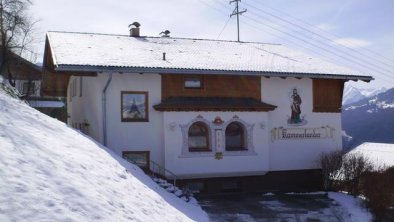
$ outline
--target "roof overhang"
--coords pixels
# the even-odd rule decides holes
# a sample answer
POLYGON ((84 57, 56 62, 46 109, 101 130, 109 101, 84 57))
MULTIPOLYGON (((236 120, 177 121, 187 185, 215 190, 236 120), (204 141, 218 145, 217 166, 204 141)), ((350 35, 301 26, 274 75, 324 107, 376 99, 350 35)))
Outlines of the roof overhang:
POLYGON ((156 67, 129 67, 107 66, 76 65, 55 65, 55 70, 60 71, 88 73, 95 72, 110 72, 133 73, 149 73, 172 74, 187 74, 218 75, 236 75, 253 76, 274 77, 288 78, 286 77, 302 78, 327 79, 334 79, 351 80, 356 81, 361 80, 367 82, 375 79, 371 76, 354 75, 336 74, 310 73, 282 72, 262 71, 252 71, 230 70, 197 69, 166 68, 156 67))

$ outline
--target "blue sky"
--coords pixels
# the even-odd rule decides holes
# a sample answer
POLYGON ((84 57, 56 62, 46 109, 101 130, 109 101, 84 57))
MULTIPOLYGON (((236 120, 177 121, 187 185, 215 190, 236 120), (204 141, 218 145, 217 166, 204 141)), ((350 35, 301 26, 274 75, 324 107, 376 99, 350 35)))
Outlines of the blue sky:
MULTIPOLYGON (((363 73, 375 76, 376 80, 369 84, 350 83, 360 87, 394 87, 394 81, 394 49, 394 0, 328 0, 324 1, 308 0, 243 0, 240 4, 240 9, 247 9, 246 13, 241 17, 241 41, 280 43, 290 47, 357 70, 363 73), (345 44, 347 48, 337 44, 345 44)), ((132 0, 36 0, 31 10, 33 15, 40 20, 37 26, 38 53, 42 53, 46 31, 68 31, 122 34, 128 34, 128 25, 135 21, 141 22, 141 35, 156 36, 162 31, 167 29, 171 31, 171 36, 178 37, 236 40, 236 26, 235 17, 229 20, 229 15, 234 8, 234 4, 230 5, 227 0, 146 0, 142 1, 132 0)))

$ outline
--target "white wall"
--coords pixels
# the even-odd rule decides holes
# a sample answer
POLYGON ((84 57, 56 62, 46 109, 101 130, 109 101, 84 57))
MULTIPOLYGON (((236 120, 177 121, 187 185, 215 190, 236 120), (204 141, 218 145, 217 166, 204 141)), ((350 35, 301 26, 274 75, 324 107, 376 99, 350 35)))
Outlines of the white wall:
POLYGON ((270 152, 270 170, 284 170, 309 169, 318 168, 317 163, 319 156, 322 152, 328 152, 334 150, 338 150, 342 149, 341 131, 341 113, 316 113, 312 112, 313 108, 312 80, 304 78, 302 79, 289 78, 285 79, 277 78, 262 78, 261 82, 262 92, 262 100, 270 104, 278 106, 274 111, 269 112, 268 119, 269 119, 268 126, 270 130, 280 127, 289 128, 318 128, 327 125, 335 129, 333 138, 317 139, 294 139, 269 141, 270 152), (306 119, 307 123, 302 126, 294 126, 288 125, 287 121, 291 114, 290 106, 292 101, 291 96, 293 88, 296 88, 302 99, 301 110, 301 115, 306 119))
POLYGON ((164 166, 163 140, 162 113, 154 110, 152 106, 161 102, 161 76, 157 74, 126 74, 114 74, 111 84, 108 89, 107 98, 107 122, 108 146, 121 156, 122 151, 150 151, 150 159, 164 166), (121 91, 148 91, 148 96, 149 122, 121 122, 121 91))
POLYGON ((69 82, 67 92, 67 112, 70 117, 68 120, 68 125, 72 126, 79 123, 88 123, 89 125, 87 134, 93 138, 101 143, 103 142, 102 137, 102 107, 101 92, 103 87, 103 83, 106 77, 101 74, 96 77, 81 77, 71 76, 69 82), (72 93, 71 92, 73 87, 72 84, 76 84, 76 95, 71 97, 72 93), (80 96, 81 83, 80 78, 82 78, 82 96, 80 96))
MULTIPOLYGON (((107 147, 113 150, 119 155, 124 151, 151 151, 150 159, 162 165, 164 164, 162 123, 162 113, 154 110, 152 106, 161 102, 161 76, 157 74, 151 74, 123 73, 125 74, 113 73, 112 80, 107 90, 107 147), (121 122, 121 91, 147 91, 149 95, 149 122, 121 122)), ((82 97, 80 97, 80 77, 71 77, 69 82, 67 98, 68 106, 68 112, 71 117, 68 121, 69 126, 70 125, 87 121, 90 125, 88 135, 92 137, 103 144, 102 103, 102 92, 109 77, 109 73, 100 73, 95 77, 82 77, 82 97), (76 83, 76 95, 70 99, 73 83, 76 83)))
MULTIPOLYGON (((229 176, 254 175, 260 175, 266 173, 269 168, 269 156, 268 137, 267 129, 260 128, 260 122, 267 122, 267 113, 257 112, 164 112, 164 119, 165 157, 165 167, 174 173, 179 177, 183 178, 229 176), (182 133, 180 125, 185 125, 200 115, 205 119, 211 123, 218 116, 225 122, 229 121, 236 115, 243 121, 249 124, 254 124, 252 134, 255 154, 235 151, 225 151, 223 147, 223 159, 215 159, 215 147, 212 152, 194 152, 188 156, 182 155, 182 145, 183 147, 182 133), (175 122, 176 126, 173 130, 170 126, 175 122)), ((214 141, 210 146, 215 146, 214 141)))
MULTIPOLYGON (((157 74, 123 74, 115 73, 107 91, 107 146, 120 155, 124 151, 151 151, 151 159, 183 178, 252 175, 264 174, 268 171, 308 169, 317 168, 317 159, 321 153, 342 148, 341 137, 341 113, 312 113, 312 79, 278 78, 261 78, 262 102, 278 106, 274 111, 266 112, 157 112, 152 106, 161 103, 161 76, 157 74), (252 133, 253 137, 254 153, 248 153, 224 152, 223 159, 218 160, 214 157, 215 152, 189 156, 182 155, 183 142, 182 131, 180 125, 186 125, 199 115, 211 123, 219 115, 223 121, 228 121, 236 115, 244 122, 254 125, 252 133), (149 95, 149 122, 121 122, 121 91, 147 91, 149 95), (318 128, 324 126, 329 126, 335 129, 333 138, 309 139, 271 140, 271 130, 278 127, 291 128, 318 128), (290 116, 291 93, 295 87, 302 99, 301 111, 307 122, 304 126, 294 126, 288 125, 287 121, 290 116), (175 124, 174 128, 169 127, 175 124)), ((82 97, 79 97, 79 85, 76 94, 68 104, 68 112, 72 115, 68 123, 74 123, 86 121, 90 124, 89 135, 102 143, 102 91, 109 77, 109 73, 102 73, 95 77, 83 77, 83 88, 82 97)), ((71 77, 69 89, 73 79, 77 78, 77 85, 80 77, 71 77)))

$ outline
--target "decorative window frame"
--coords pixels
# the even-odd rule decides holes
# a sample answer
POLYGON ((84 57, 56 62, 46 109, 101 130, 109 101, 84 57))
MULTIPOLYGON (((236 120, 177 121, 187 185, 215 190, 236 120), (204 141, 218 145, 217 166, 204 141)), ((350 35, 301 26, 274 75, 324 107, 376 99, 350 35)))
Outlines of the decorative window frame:
POLYGON ((225 138, 225 145, 224 149, 228 151, 232 151, 247 150, 248 148, 246 144, 246 130, 245 126, 241 123, 236 121, 229 123, 224 130, 225 138), (241 132, 240 136, 241 136, 239 143, 240 141, 240 146, 230 147, 228 147, 227 140, 227 131, 230 125, 233 125, 231 124, 236 125, 240 128, 241 128, 241 132))
POLYGON ((237 116, 234 116, 234 117, 227 121, 222 125, 223 131, 222 137, 222 141, 224 141, 223 146, 222 153, 223 151, 224 156, 228 156, 257 155, 253 143, 253 131, 255 124, 250 124, 241 119, 237 116), (237 122, 240 123, 243 127, 245 131, 244 132, 244 140, 245 150, 235 150, 229 151, 231 150, 226 150, 225 139, 225 131, 228 125, 233 122, 237 122))
POLYGON ((209 137, 210 139, 210 133, 209 128, 206 124, 206 123, 199 121, 198 121, 194 123, 189 127, 188 134, 189 153, 190 152, 209 152, 211 151, 211 147, 209 143, 210 142, 209 137), (206 131, 205 136, 207 140, 206 142, 206 146, 204 147, 190 147, 190 130, 192 126, 196 125, 197 123, 197 126, 204 127, 206 131))
POLYGON ((202 157, 214 157, 216 153, 223 153, 223 156, 248 156, 257 155, 253 143, 253 131, 255 124, 250 124, 244 121, 237 116, 235 116, 226 122, 222 122, 216 123, 209 121, 200 115, 193 119, 188 123, 183 125, 181 124, 179 125, 181 129, 182 135, 182 149, 179 158, 202 157), (194 151, 189 151, 188 134, 190 126, 197 122, 202 122, 206 124, 208 128, 209 142, 210 151, 200 151, 202 152, 194 151), (245 150, 225 151, 225 130, 228 125, 233 122, 239 122, 244 127, 245 133, 244 137, 245 141, 245 150), (217 143, 216 132, 221 130, 220 144, 217 148, 217 143))
POLYGON ((182 147, 180 157, 204 157, 213 156, 214 152, 213 141, 214 136, 213 123, 212 123, 204 118, 200 115, 199 115, 188 123, 183 125, 181 124, 179 125, 181 129, 182 135, 182 142, 183 140, 182 147), (210 150, 208 151, 189 151, 189 139, 188 132, 189 134, 189 129, 195 122, 201 122, 205 124, 206 124, 208 131, 208 141, 210 150))

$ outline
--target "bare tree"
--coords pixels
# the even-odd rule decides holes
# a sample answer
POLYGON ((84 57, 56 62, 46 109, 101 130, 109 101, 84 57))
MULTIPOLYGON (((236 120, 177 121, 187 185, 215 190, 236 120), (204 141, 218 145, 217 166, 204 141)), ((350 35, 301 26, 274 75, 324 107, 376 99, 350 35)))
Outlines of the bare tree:
POLYGON ((342 170, 345 182, 347 189, 352 195, 356 196, 360 194, 361 180, 363 176, 367 173, 372 171, 373 169, 373 164, 371 160, 366 156, 361 153, 349 153, 344 156, 344 158, 342 166, 342 170))
POLYGON ((341 151, 333 151, 329 153, 323 153, 320 157, 320 165, 322 169, 323 183, 323 189, 327 191, 328 190, 334 189, 333 185, 334 183, 339 181, 341 177, 341 169, 343 161, 343 157, 344 153, 341 151))
POLYGON ((29 48, 32 44, 33 40, 32 35, 33 27, 36 22, 28 15, 27 10, 32 4, 32 0, 0 0, 0 70, 4 78, 7 78, 10 84, 15 87, 15 74, 9 68, 10 64, 14 58, 11 54, 17 55, 21 56, 23 52, 29 51, 33 51, 29 48))

